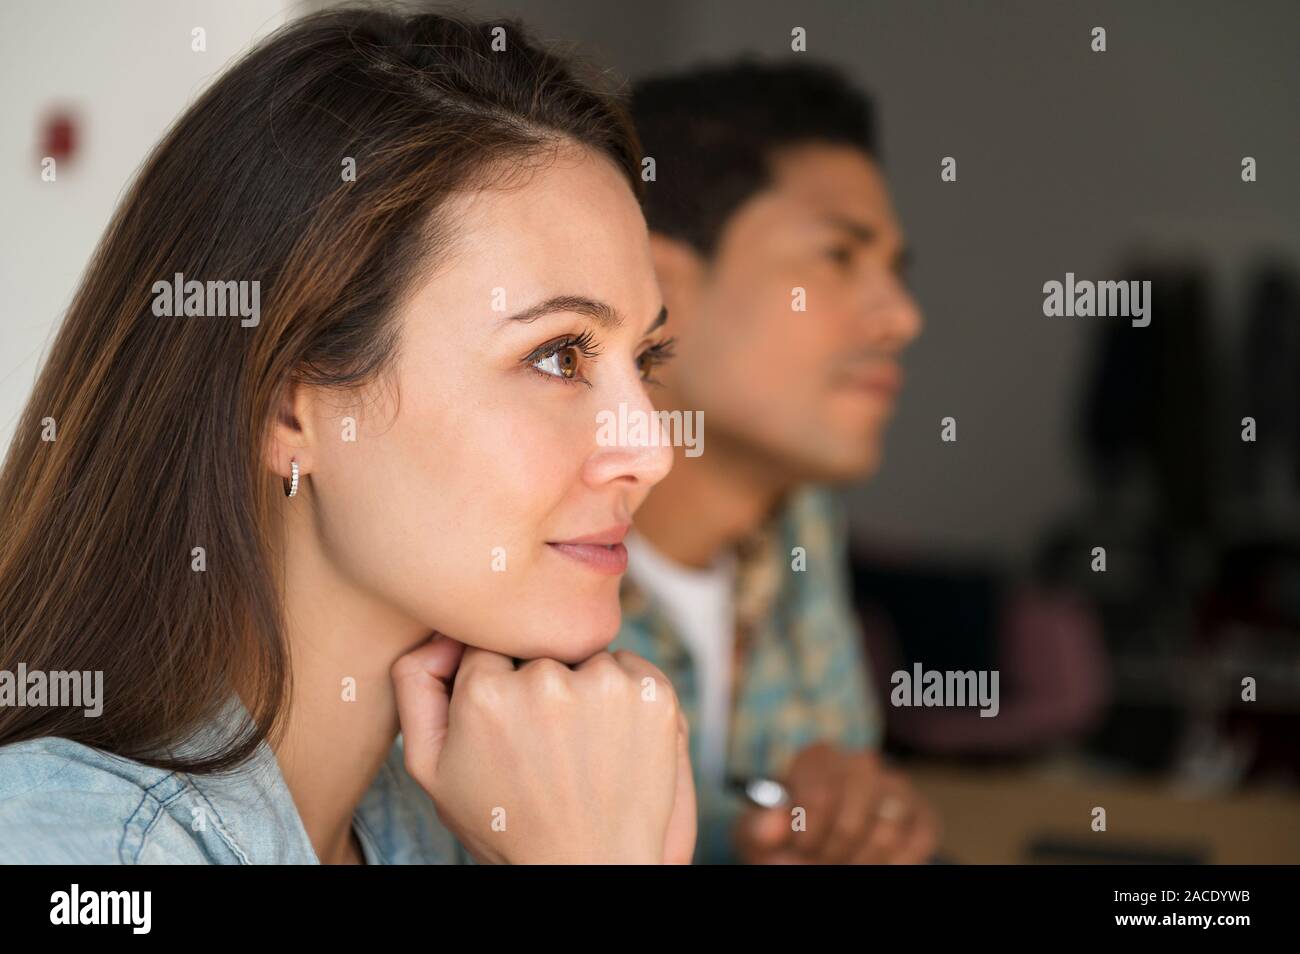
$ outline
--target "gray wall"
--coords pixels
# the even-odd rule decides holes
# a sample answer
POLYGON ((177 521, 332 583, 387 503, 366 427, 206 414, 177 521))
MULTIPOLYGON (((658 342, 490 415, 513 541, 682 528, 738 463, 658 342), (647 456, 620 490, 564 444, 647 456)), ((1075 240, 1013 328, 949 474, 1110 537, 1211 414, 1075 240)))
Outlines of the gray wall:
POLYGON ((887 173, 918 258, 914 278, 928 326, 905 360, 908 378, 880 474, 853 491, 855 525, 863 537, 1016 561, 1028 553, 1045 521, 1078 504, 1082 490, 1071 432, 1072 408, 1096 327, 1086 319, 1051 321, 1042 316, 1042 284, 1071 270, 1080 278, 1114 278, 1131 249, 1196 256, 1210 263, 1221 303, 1222 345, 1232 351, 1243 268, 1259 251, 1276 250, 1300 262, 1300 2, 1249 3, 835 2, 710 2, 643 3, 473 3, 475 12, 515 11, 544 34, 575 40, 627 76, 727 57, 745 50, 788 57, 791 27, 806 27, 810 55, 837 63, 878 98, 887 173), (939 442, 939 420, 949 414, 959 420, 956 445, 939 442), (958 182, 941 183, 938 163, 946 154, 958 158, 958 182), (1243 155, 1257 157, 1259 182, 1239 181, 1243 155), (1090 52, 1092 27, 1106 27, 1108 52, 1090 52))
MULTIPOLYGON (((508 0, 468 4, 471 11, 518 13, 544 36, 571 41, 620 74, 632 77, 747 51, 788 57, 791 27, 806 27, 811 55, 840 65, 878 97, 887 171, 918 258, 914 278, 928 327, 907 358, 908 385, 889 435, 883 471, 853 491, 855 523, 863 537, 1016 560, 1030 550, 1045 520, 1077 504, 1081 490, 1070 434, 1070 412, 1095 327, 1084 320, 1051 322, 1041 316, 1041 284, 1073 270, 1079 277, 1110 278, 1134 245, 1197 254, 1212 262, 1223 299, 1224 344, 1230 349, 1242 266, 1257 249, 1278 249, 1300 261, 1299 2, 1060 3, 862 2, 508 0), (1237 164, 1246 153, 1259 159, 1259 183, 1241 184, 1237 164), (939 160, 947 154, 958 158, 959 182, 939 182, 939 160), (1091 54, 1088 35, 1096 24, 1108 28, 1108 53, 1091 54), (958 444, 939 442, 939 419, 958 418, 958 444)), ((0 112, 8 137, 0 266, 6 304, 0 315, 0 437, 6 443, 48 342, 120 191, 167 124, 238 51, 293 13, 330 5, 329 0, 202 0, 118 5, 52 0, 0 11, 0 112), (39 110, 52 102, 73 102, 87 115, 83 159, 53 186, 39 182, 33 135, 39 110), (189 28, 207 26, 209 53, 190 52, 189 28)))

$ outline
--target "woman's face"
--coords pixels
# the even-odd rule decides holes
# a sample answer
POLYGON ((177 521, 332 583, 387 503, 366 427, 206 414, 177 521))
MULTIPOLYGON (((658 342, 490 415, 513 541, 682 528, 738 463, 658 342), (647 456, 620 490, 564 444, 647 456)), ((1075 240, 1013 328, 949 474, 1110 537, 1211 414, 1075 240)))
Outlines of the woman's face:
POLYGON ((665 334, 644 219, 627 182, 606 158, 573 146, 534 172, 525 184, 458 196, 445 211, 456 227, 456 246, 434 275, 415 289, 400 316, 401 341, 395 370, 356 401, 314 401, 311 483, 315 525, 325 557, 343 580, 420 627, 435 629, 469 644, 519 658, 547 656, 574 663, 605 647, 617 633, 620 618, 618 587, 626 556, 619 542, 648 491, 671 467, 671 449, 664 446, 606 446, 600 441, 599 412, 653 412, 645 389, 665 334), (573 299, 532 318, 511 317, 557 297, 573 299), (609 320, 584 314, 578 298, 600 304, 609 320), (346 417, 355 418, 355 440, 348 440, 346 417))

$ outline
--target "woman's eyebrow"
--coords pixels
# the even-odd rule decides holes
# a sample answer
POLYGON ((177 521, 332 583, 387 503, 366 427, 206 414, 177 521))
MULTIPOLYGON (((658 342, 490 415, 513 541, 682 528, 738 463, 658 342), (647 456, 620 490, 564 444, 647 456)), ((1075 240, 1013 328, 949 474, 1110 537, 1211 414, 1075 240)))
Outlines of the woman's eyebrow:
POLYGON ((606 303, 583 296, 562 295, 548 298, 504 319, 507 322, 530 322, 549 314, 565 312, 577 313, 590 318, 607 327, 616 327, 622 324, 622 319, 616 309, 606 303))
MULTIPOLYGON (((527 323, 549 314, 560 313, 576 313, 591 318, 606 327, 618 327, 624 322, 616 308, 606 303, 583 296, 561 295, 548 298, 504 319, 506 323, 518 321, 527 323)), ((649 334, 667 321, 667 306, 661 306, 658 314, 644 334, 649 334)))
POLYGON ((648 335, 667 322, 668 314, 666 306, 661 306, 660 310, 657 316, 651 324, 646 330, 645 334, 648 335))

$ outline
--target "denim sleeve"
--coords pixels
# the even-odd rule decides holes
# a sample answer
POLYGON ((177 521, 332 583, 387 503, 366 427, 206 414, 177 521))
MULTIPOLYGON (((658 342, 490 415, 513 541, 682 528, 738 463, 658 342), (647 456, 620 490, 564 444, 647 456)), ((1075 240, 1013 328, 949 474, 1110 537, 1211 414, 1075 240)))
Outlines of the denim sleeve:
POLYGON ((137 779, 112 771, 105 755, 83 756, 72 749, 94 752, 63 740, 39 740, 0 748, 0 864, 200 864, 213 862, 187 827, 168 812, 168 804, 182 796, 185 787, 174 774, 156 770, 157 780, 147 776, 137 779))

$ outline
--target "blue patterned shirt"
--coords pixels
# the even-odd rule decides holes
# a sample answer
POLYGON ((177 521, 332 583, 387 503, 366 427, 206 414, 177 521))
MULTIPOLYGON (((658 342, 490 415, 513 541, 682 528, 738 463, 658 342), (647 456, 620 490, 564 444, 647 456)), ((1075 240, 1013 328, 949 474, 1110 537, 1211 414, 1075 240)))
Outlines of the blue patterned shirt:
MULTIPOLYGON (((726 774, 735 778, 780 777, 798 752, 817 741, 828 741, 850 750, 879 745, 880 713, 868 682, 861 636, 849 590, 846 521, 837 499, 828 491, 810 487, 794 494, 764 527, 737 547, 736 628, 726 774)), ((622 586, 623 623, 612 649, 629 649, 660 667, 672 683, 692 724, 699 709, 698 688, 691 656, 660 608, 625 574, 622 586)), ((737 859, 730 831, 746 803, 731 790, 699 787, 699 834, 695 859, 696 863, 735 863, 737 859)), ((699 741, 693 734, 690 748, 697 781, 701 778, 699 741)))

